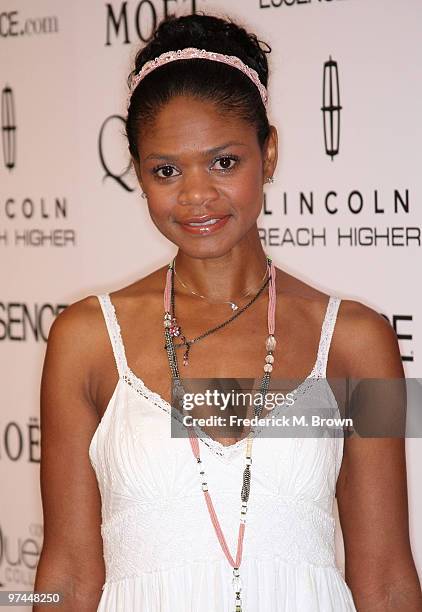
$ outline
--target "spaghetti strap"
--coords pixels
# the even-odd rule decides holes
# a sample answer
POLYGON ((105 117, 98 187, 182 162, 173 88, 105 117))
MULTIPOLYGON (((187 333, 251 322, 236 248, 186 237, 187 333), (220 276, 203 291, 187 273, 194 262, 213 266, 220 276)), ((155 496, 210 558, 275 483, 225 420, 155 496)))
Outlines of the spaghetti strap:
POLYGON ((326 373, 330 346, 333 333, 337 317, 338 310, 341 302, 341 298, 334 296, 330 296, 328 302, 321 330, 316 365, 316 375, 319 377, 326 377, 326 373))
POLYGON ((104 294, 96 295, 100 303, 113 351, 118 372, 120 378, 127 372, 127 361, 119 323, 118 322, 114 306, 108 293, 104 294))

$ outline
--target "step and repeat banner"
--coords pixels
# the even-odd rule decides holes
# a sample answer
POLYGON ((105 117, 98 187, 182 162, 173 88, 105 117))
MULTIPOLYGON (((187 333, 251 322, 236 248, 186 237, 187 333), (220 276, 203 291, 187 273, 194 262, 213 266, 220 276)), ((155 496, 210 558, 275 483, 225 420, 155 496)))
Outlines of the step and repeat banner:
MULTIPOLYGON (((88 295, 118 289, 169 261, 175 250, 151 222, 128 158, 124 132, 126 81, 136 51, 166 14, 204 11, 234 18, 270 45, 270 119, 280 132, 280 153, 275 185, 268 185, 259 222, 262 244, 278 265, 324 291, 363 302, 384 315, 396 330, 407 377, 417 378, 422 372, 422 294, 420 290, 422 198, 422 176, 420 171, 422 50, 420 43, 421 3, 417 0, 225 0, 141 0, 115 1, 0 0, 0 83, 1 103, 0 200, 0 356, 1 378, 0 443, 0 589, 31 590, 43 539, 42 511, 39 489, 40 430, 39 415, 39 385, 49 328, 55 317, 69 304, 88 295)), ((411 541, 418 570, 422 572, 422 492, 417 488, 421 478, 422 440, 413 437, 407 441, 411 541)), ((337 554, 340 568, 344 561, 341 530, 337 523, 337 554)))

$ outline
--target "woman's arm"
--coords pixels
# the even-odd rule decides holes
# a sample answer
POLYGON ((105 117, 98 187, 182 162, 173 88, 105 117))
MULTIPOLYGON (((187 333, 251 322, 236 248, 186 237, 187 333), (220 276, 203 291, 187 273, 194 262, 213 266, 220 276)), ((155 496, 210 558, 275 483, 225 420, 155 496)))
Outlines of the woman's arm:
MULTIPOLYGON (((357 610, 361 612, 422 612, 422 593, 410 546, 409 535, 405 442, 404 437, 353 437, 345 441, 343 461, 337 484, 337 499, 345 549, 345 578, 352 592, 357 610)), ((344 306, 341 329, 341 343, 347 353, 347 368, 352 379, 401 379, 404 375, 397 339, 393 329, 385 319, 370 309, 356 302, 347 301, 344 306)))
MULTIPOLYGON (((98 416, 91 400, 88 379, 90 364, 94 363, 93 356, 97 348, 93 339, 93 297, 69 306, 56 320, 50 330, 41 383, 41 490, 44 520, 44 542, 37 570, 34 591, 51 592, 59 591, 64 595, 63 604, 57 608, 67 612, 94 612, 97 608, 104 579, 104 566, 101 533, 101 502, 95 475, 88 456, 88 447, 98 422, 98 416)), ((35 605, 33 611, 45 610, 45 606, 35 605)))

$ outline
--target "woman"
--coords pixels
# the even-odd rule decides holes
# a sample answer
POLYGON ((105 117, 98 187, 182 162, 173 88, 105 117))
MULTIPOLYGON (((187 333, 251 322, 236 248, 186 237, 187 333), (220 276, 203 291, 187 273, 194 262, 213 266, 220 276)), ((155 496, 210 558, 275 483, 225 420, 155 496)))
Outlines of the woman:
MULTIPOLYGON (((42 491, 46 537, 37 575, 36 589, 57 589, 64 594, 63 609, 83 611, 209 612, 421 610, 420 590, 409 544, 404 446, 402 439, 349 439, 316 439, 212 436, 189 430, 189 437, 171 437, 170 428, 178 418, 170 414, 171 378, 251 378, 261 382, 261 392, 269 389, 270 379, 295 378, 302 382, 297 406, 307 401, 309 381, 322 377, 403 377, 396 337, 386 320, 360 303, 326 295, 275 266, 262 249, 257 228, 265 183, 271 181, 277 164, 277 130, 269 125, 266 111, 268 71, 266 55, 255 36, 233 23, 210 16, 194 15, 162 21, 149 44, 138 53, 132 77, 127 122, 129 148, 142 192, 156 228, 178 248, 175 260, 127 287, 109 294, 90 296, 68 307, 51 327, 42 380, 42 491), (345 544, 346 580, 335 566, 332 503, 336 492, 345 544)), ((322 397, 330 409, 337 404, 332 391, 322 397)))

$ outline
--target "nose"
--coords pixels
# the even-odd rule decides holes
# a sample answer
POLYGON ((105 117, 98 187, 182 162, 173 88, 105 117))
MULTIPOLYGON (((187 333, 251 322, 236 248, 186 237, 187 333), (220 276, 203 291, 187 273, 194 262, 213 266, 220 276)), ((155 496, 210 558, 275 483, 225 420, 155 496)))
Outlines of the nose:
POLYGON ((184 205, 199 206, 207 202, 218 198, 218 192, 211 177, 207 174, 197 171, 192 171, 194 172, 184 173, 183 180, 180 184, 180 190, 178 196, 178 203, 184 205))

